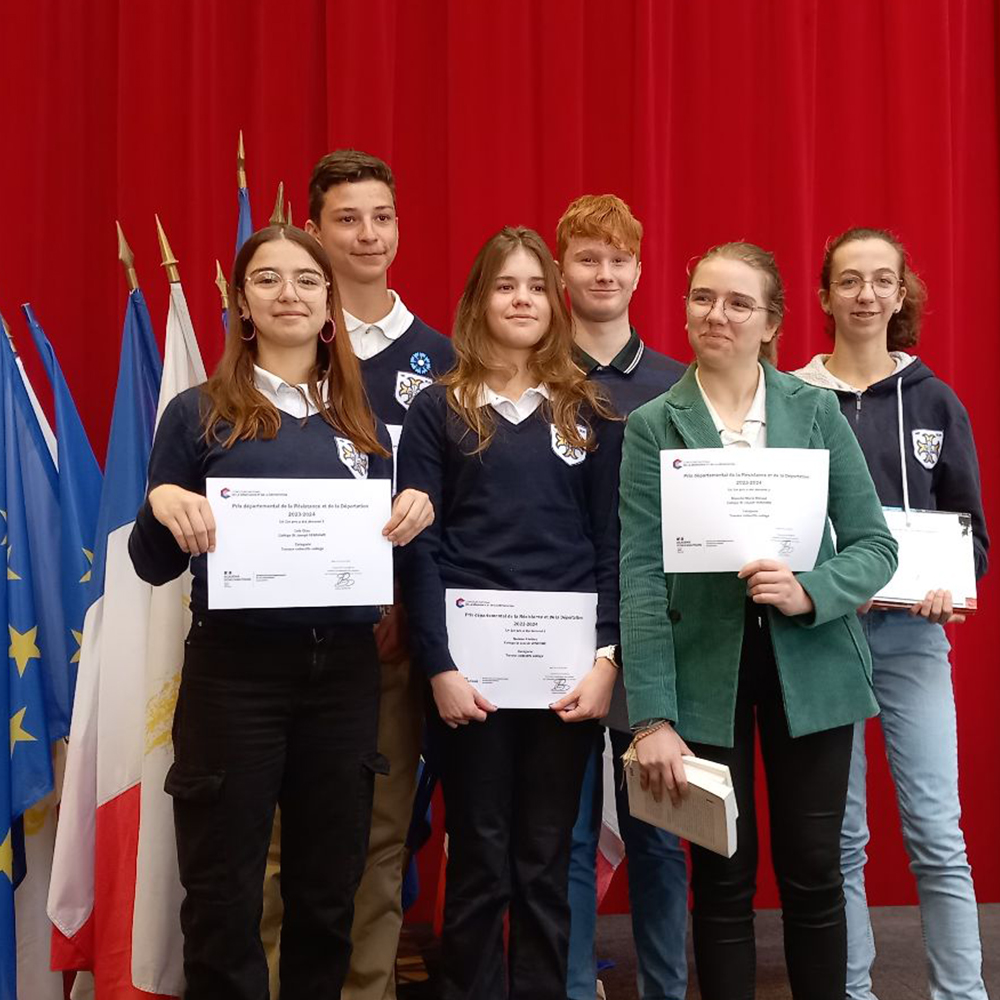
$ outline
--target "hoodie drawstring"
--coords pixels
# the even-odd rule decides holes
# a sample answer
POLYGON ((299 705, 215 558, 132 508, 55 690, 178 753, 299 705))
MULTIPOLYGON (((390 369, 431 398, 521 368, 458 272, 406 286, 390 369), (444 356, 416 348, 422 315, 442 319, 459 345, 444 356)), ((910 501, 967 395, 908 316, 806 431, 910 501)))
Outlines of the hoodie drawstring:
POLYGON ((907 526, 910 527, 910 508, 907 473, 906 468, 906 456, 904 430, 902 386, 902 376, 897 381, 897 410, 898 432, 901 466, 903 504, 907 526))

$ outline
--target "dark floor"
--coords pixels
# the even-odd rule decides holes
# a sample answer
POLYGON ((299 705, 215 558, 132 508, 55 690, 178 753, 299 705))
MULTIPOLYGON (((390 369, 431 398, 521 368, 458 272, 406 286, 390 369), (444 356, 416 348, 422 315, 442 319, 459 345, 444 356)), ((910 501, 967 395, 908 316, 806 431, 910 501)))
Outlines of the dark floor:
MULTIPOLYGON (((928 1000, 919 912, 916 907, 884 907, 871 910, 879 955, 874 971, 874 987, 879 1000, 928 1000)), ((614 967, 603 971, 601 977, 608 1000, 636 1000, 635 965, 629 916, 601 916, 598 925, 598 951, 600 958, 615 962, 614 967)), ((790 995, 784 973, 780 915, 776 910, 758 913, 756 926, 758 963, 757 1000, 789 1000, 790 995)), ((398 970, 401 978, 410 980, 399 988, 399 1000, 436 1000, 428 970, 433 974, 436 957, 436 944, 426 927, 408 927, 404 933, 398 970)), ((980 906, 985 981, 989 994, 1000 1000, 1000 904, 980 906)), ((701 1000, 694 974, 687 995, 688 1000, 701 1000)))
MULTIPOLYGON (((927 986, 923 945, 918 909, 914 907, 883 907, 872 909, 872 921, 878 949, 878 958, 873 972, 874 990, 879 1000, 927 1000, 929 994, 927 986)), ((635 965, 629 916, 606 916, 599 919, 598 948, 600 956, 615 961, 615 968, 604 971, 601 976, 608 1000, 636 1000, 635 965)), ((790 994, 784 972, 780 914, 775 910, 758 913, 756 924, 758 972, 757 979, 757 1000, 789 1000, 790 994)), ((988 993, 1000 1000, 1000 904, 980 906, 981 933, 984 957, 984 976, 988 993)), ((687 996, 689 1000, 701 1000, 693 973, 687 996)))

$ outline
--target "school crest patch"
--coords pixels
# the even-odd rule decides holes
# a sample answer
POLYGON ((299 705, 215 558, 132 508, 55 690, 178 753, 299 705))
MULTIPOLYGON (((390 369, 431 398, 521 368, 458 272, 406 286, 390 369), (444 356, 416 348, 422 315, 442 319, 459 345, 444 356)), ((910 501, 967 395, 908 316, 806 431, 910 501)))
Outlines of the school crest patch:
POLYGON ((912 429, 913 450, 915 458, 927 469, 933 469, 938 462, 943 444, 944 432, 940 430, 926 429, 912 429))
POLYGON ((337 437, 335 439, 339 457, 341 461, 351 472, 355 479, 367 479, 369 460, 367 454, 357 449, 353 442, 345 438, 337 437))
POLYGON ((397 371, 394 399, 407 410, 417 395, 425 388, 432 384, 432 379, 413 372, 397 371))
MULTIPOLYGON (((550 424, 551 438, 551 446, 554 453, 568 465, 578 465, 585 460, 587 453, 585 449, 573 445, 562 435, 555 424, 550 424)), ((577 428, 585 440, 588 436, 588 429, 584 426, 578 423, 577 428)))
POLYGON ((417 351, 410 356, 410 367, 414 373, 424 376, 430 375, 432 364, 431 359, 425 352, 417 351))

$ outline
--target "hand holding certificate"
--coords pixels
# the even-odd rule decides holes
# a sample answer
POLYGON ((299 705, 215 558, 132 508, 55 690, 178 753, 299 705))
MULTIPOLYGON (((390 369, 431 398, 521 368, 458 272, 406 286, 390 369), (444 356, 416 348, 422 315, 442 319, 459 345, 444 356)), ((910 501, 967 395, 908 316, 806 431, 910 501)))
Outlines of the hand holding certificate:
POLYGON ((572 690, 594 665, 597 597, 594 593, 570 593, 447 589, 446 594, 446 615, 449 649, 457 667, 475 689, 498 708, 547 708, 572 690))
POLYGON ((225 479, 206 479, 206 492, 217 526, 216 549, 208 555, 208 592, 210 609, 342 606, 389 604, 393 601, 392 545, 381 533, 390 513, 390 484, 388 480, 239 478, 225 479))
POLYGON ((661 451, 661 514, 664 569, 667 573, 738 571, 753 560, 776 558, 796 572, 813 569, 827 519, 829 452, 821 449, 726 449, 685 449, 661 451))
POLYGON ((873 606, 881 608, 906 608, 923 601, 929 591, 950 590, 953 610, 968 614, 977 609, 977 596, 971 514, 943 511, 884 509, 886 523, 898 543, 898 566, 893 578, 873 598, 873 606))

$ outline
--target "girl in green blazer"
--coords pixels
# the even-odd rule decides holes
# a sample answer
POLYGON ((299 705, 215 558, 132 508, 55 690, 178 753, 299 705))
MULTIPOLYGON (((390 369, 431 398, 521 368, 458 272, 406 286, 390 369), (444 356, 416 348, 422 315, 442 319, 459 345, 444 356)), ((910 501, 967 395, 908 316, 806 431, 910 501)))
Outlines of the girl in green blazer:
POLYGON ((847 941, 838 848, 851 755, 852 723, 878 713, 871 685, 871 661, 854 612, 890 579, 896 564, 896 545, 886 526, 863 455, 832 394, 815 390, 772 368, 784 305, 783 285, 772 255, 749 243, 730 243, 712 249, 694 266, 686 298, 688 335, 697 360, 670 391, 633 412, 627 423, 621 472, 621 625, 628 706, 644 785, 675 800, 687 793, 681 756, 692 753, 729 765, 739 807, 737 852, 729 860, 692 844, 693 929, 695 955, 703 1000, 738 1000, 753 997, 755 961, 753 921, 757 842, 753 784, 755 729, 759 731, 770 804, 772 856, 783 907, 786 958, 793 998, 843 1000, 847 941), (828 524, 814 569, 798 574, 774 559, 756 559, 736 574, 665 574, 662 562, 659 453, 663 448, 764 447, 824 448, 830 452, 828 514, 837 538, 836 548, 828 524))

